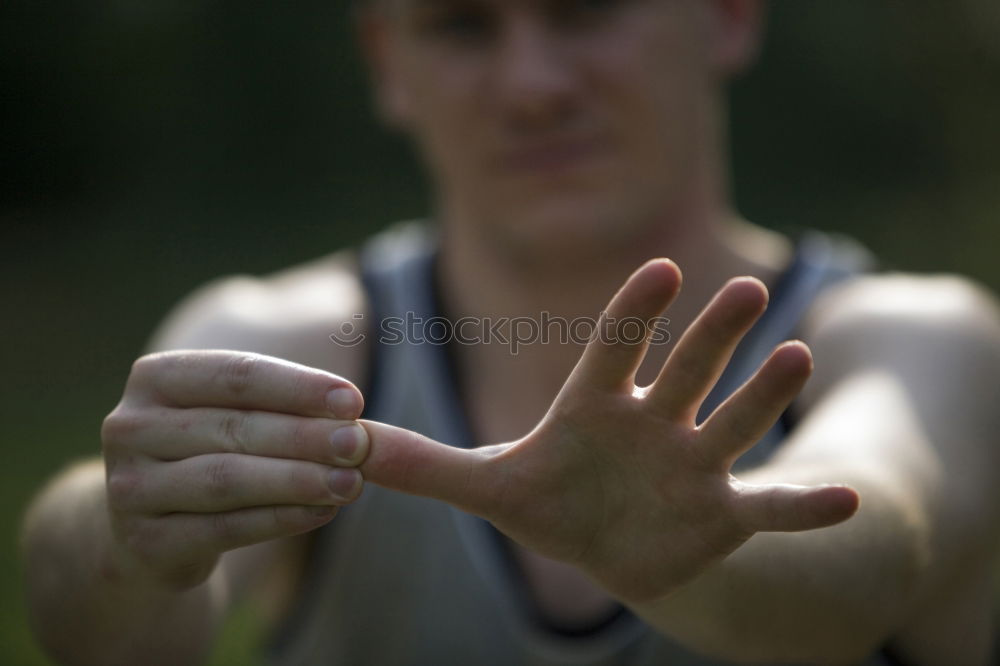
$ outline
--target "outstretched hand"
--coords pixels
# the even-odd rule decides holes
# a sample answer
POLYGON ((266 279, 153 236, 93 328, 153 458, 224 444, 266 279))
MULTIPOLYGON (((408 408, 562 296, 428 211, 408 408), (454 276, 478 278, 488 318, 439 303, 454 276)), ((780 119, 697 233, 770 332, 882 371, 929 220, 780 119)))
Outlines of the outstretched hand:
MULTIPOLYGON (((370 454, 361 469, 366 480, 401 491, 436 498, 483 517, 516 542, 546 556, 577 565, 619 600, 636 604, 661 598, 732 552, 758 531, 801 531, 833 525, 854 514, 860 501, 855 490, 842 486, 749 485, 741 482, 728 472, 736 458, 761 438, 803 387, 813 365, 808 348, 801 342, 782 343, 751 378, 699 425, 694 422, 699 407, 726 366, 736 346, 767 306, 767 288, 751 277, 728 281, 683 335, 650 386, 638 388, 633 381, 648 345, 622 340, 593 338, 542 421, 529 433, 515 442, 467 450, 446 446, 412 432, 372 421, 362 421, 371 438, 370 454)), ((613 298, 602 318, 654 320, 680 291, 680 270, 669 260, 653 260, 640 267, 613 298)))

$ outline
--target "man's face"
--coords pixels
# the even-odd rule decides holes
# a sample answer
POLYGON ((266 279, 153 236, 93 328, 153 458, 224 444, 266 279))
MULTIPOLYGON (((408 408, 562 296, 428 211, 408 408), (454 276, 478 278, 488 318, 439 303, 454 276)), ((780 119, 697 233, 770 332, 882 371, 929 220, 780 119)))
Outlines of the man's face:
POLYGON ((418 142, 436 185, 439 202, 448 221, 476 225, 500 242, 541 245, 568 241, 568 234, 603 242, 628 237, 631 229, 683 211, 706 169, 714 168, 719 117, 718 100, 721 81, 751 52, 752 0, 387 0, 368 27, 381 103, 388 119, 406 128, 418 142))

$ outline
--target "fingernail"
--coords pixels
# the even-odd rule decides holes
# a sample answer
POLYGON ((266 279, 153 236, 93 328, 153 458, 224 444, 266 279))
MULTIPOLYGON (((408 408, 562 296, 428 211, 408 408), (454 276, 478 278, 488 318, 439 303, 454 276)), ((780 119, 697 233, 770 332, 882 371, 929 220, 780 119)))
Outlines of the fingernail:
POLYGON ((363 456, 368 439, 367 432, 358 423, 337 428, 331 435, 331 441, 335 462, 340 465, 351 466, 358 464, 363 456))
POLYGON ((350 469, 333 469, 328 476, 328 486, 337 498, 344 501, 350 501, 355 497, 360 478, 359 474, 356 470, 350 469))
POLYGON ((358 414, 359 402, 353 389, 341 387, 330 391, 326 397, 327 406, 334 416, 338 418, 347 419, 355 418, 358 414))

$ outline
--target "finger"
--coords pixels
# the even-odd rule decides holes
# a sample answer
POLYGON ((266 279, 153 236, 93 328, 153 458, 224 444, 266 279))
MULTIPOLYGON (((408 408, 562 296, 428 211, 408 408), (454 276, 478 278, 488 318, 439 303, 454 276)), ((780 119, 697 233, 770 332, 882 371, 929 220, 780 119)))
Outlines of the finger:
POLYGON ((781 344, 751 378, 718 407, 701 426, 697 445, 700 458, 712 465, 728 469, 736 458, 752 446, 765 435, 804 386, 812 370, 812 357, 804 343, 794 341, 781 344))
POLYGON ((501 447, 485 447, 471 450, 448 446, 408 430, 373 421, 360 420, 368 433, 370 441, 370 453, 360 468, 366 480, 397 491, 441 500, 468 512, 488 518, 494 509, 502 482, 489 463, 501 447))
POLYGON ((155 531, 151 529, 146 531, 153 543, 141 544, 146 552, 154 552, 164 561, 185 561, 196 560, 240 547, 247 546, 273 539, 304 533, 327 523, 337 514, 338 506, 300 506, 276 505, 248 508, 234 511, 208 514, 196 513, 176 513, 148 520, 149 525, 155 523, 155 531))
POLYGON ((340 505, 353 501, 361 493, 362 477, 357 469, 331 467, 315 463, 233 454, 210 454, 172 462, 162 462, 129 468, 118 466, 109 478, 109 490, 120 509, 124 504, 132 511, 151 514, 180 512, 201 513, 225 512, 249 507, 284 504, 289 505, 340 505))
POLYGON ((306 416, 332 416, 344 419, 353 419, 359 417, 363 407, 363 399, 357 388, 347 380, 327 372, 265 355, 221 350, 166 351, 143 357, 135 363, 129 382, 142 395, 147 395, 175 407, 211 406, 281 412, 306 416))
POLYGON ((368 452, 367 432, 354 421, 304 417, 267 412, 206 407, 202 408, 145 410, 123 433, 113 428, 105 431, 106 450, 127 445, 131 450, 162 461, 173 461, 214 453, 235 453, 265 457, 306 460, 346 467, 358 466, 368 452))
POLYGON ((764 311, 768 299, 766 287, 756 278, 743 277, 730 280, 716 295, 684 333, 671 353, 645 397, 663 416, 693 422, 699 406, 708 394, 729 361, 740 340, 764 311))
POLYGON ((857 511, 861 498, 855 489, 846 486, 753 485, 736 482, 737 486, 736 514, 738 522, 750 533, 761 531, 801 531, 831 526, 848 519, 857 511))
POLYGON ((571 376, 572 382, 612 390, 632 390, 636 371, 645 355, 651 326, 657 323, 655 319, 676 297, 681 285, 681 272, 674 263, 666 259, 655 259, 646 263, 634 272, 612 299, 600 318, 594 336, 584 351, 571 376))

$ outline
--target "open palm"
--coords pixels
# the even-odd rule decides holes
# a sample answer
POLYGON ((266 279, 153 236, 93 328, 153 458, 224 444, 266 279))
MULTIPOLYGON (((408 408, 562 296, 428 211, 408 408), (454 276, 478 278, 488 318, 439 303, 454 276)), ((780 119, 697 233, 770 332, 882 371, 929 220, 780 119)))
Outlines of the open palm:
MULTIPOLYGON (((633 381, 647 345, 610 335, 593 338, 540 424, 516 442, 466 450, 443 445, 409 431, 366 420, 372 450, 362 469, 366 480, 402 491, 437 498, 487 519, 510 538, 540 554, 578 566, 619 600, 638 603, 659 599, 733 551, 758 531, 802 531, 845 521, 857 509, 858 493, 843 486, 747 485, 728 473, 735 459, 764 435, 803 386, 811 370, 810 352, 800 341, 781 344, 751 379, 697 426, 694 415, 728 362, 738 342, 766 307, 767 291, 755 278, 738 278, 725 285, 679 340, 652 385, 638 388, 633 381)), ((636 271, 608 305, 601 330, 615 331, 614 322, 637 318, 650 322, 668 306, 680 288, 680 272, 672 262, 654 259, 636 271)))

